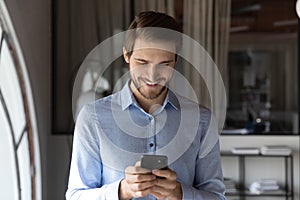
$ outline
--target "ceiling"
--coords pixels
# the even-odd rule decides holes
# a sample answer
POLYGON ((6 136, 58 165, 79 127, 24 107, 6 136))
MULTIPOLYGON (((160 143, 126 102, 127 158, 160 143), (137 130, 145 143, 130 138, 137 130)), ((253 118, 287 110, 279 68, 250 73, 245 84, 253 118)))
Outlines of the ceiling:
POLYGON ((231 15, 231 33, 261 33, 296 33, 298 30, 298 18, 296 13, 295 6, 296 0, 232 0, 231 15))

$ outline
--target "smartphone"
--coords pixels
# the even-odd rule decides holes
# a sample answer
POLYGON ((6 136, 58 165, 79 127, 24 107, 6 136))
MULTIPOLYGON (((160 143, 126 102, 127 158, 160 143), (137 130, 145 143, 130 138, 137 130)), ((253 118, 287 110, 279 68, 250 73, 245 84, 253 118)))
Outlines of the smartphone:
POLYGON ((167 169, 168 167, 168 160, 167 156, 163 155, 150 155, 146 154, 148 155, 142 155, 141 158, 141 167, 144 168, 151 170, 158 169, 167 169))

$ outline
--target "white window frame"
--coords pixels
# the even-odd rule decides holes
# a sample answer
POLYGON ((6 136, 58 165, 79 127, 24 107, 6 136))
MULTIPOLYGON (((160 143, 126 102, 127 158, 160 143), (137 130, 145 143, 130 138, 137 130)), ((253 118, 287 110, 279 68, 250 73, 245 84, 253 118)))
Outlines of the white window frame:
MULTIPOLYGON (((31 87, 24 58, 12 23, 11 19, 4 1, 0 0, 0 24, 3 32, 5 32, 4 36, 9 46, 14 62, 16 69, 17 75, 19 80, 19 84, 23 98, 23 104, 25 112, 26 124, 23 131, 22 135, 19 140, 13 139, 15 147, 15 158, 18 163, 17 151, 18 147, 24 136, 28 137, 28 143, 30 163, 31 183, 31 192, 30 190, 32 200, 42 200, 42 180, 41 165, 40 154, 39 141, 35 108, 33 98, 31 87)), ((20 190, 20 173, 17 163, 16 168, 18 179, 18 189, 20 190)), ((21 191, 19 191, 18 199, 21 200, 26 199, 22 195, 21 191)), ((5 107, 6 102, 2 99, 0 102, 5 107)), ((6 115, 9 122, 9 113, 6 112, 6 115)))

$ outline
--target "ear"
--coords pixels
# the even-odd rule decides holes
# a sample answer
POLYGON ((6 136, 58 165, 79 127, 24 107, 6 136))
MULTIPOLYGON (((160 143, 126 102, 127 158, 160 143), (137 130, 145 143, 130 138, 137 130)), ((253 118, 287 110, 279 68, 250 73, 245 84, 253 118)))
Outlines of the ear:
POLYGON ((126 63, 129 63, 129 57, 125 48, 124 46, 123 49, 123 56, 126 63))

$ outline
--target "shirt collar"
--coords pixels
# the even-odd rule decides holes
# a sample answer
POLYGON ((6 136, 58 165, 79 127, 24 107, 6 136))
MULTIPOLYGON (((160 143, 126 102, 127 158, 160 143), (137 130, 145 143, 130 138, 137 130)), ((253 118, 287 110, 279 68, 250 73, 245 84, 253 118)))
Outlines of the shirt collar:
MULTIPOLYGON (((139 107, 139 106, 135 98, 134 97, 129 85, 131 83, 128 80, 121 91, 121 97, 120 102, 122 109, 123 110, 127 109, 130 105, 135 105, 139 107)), ((177 110, 179 108, 179 104, 178 100, 176 96, 172 91, 168 90, 168 92, 162 107, 165 108, 165 107, 168 103, 174 108, 177 110)))
POLYGON ((179 104, 178 97, 177 99, 176 94, 169 89, 164 103, 163 105, 165 108, 165 106, 168 102, 172 107, 176 109, 176 110, 179 109, 180 105, 179 104))
POLYGON ((127 109, 130 105, 136 103, 136 102, 135 98, 134 98, 129 86, 130 80, 129 82, 128 80, 121 91, 121 103, 120 101, 122 109, 123 110, 127 109))

